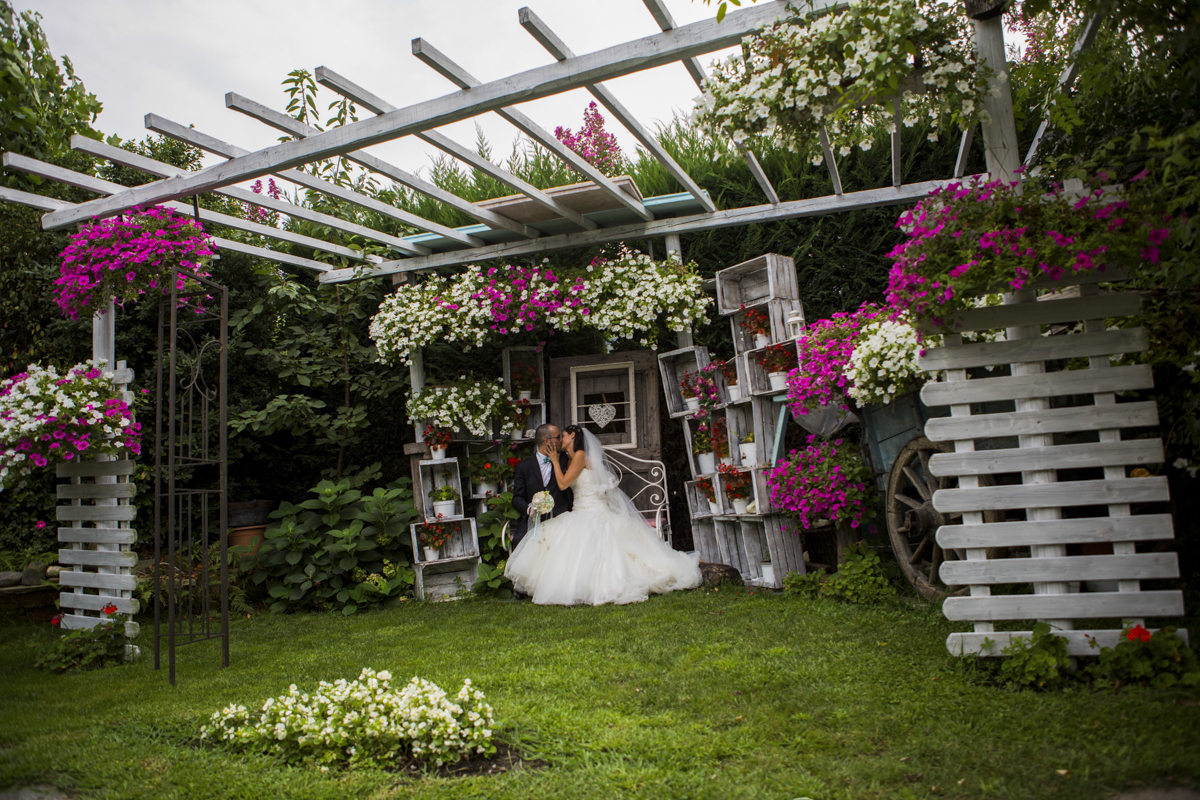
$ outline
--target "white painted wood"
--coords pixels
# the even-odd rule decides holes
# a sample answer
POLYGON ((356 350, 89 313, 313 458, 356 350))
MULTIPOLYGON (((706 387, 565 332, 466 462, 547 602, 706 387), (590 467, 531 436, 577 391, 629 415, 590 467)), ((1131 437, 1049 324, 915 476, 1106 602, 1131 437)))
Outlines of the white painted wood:
POLYGON ((936 535, 937 542, 944 548, 972 548, 1017 547, 1047 544, 1076 544, 1100 542, 1124 542, 1165 540, 1173 538, 1172 520, 1168 513, 1115 518, 1088 518, 1037 522, 1019 521, 994 523, 983 525, 945 525, 939 528, 936 535))
MULTIPOLYGON (((212 237, 218 248, 240 253, 280 263, 312 270, 320 274, 331 270, 329 265, 318 261, 281 252, 218 237, 212 237)), ((369 268, 367 263, 358 268, 369 268)))
POLYGON ((104 522, 121 521, 128 522, 134 520, 136 516, 136 506, 56 506, 56 520, 61 521, 83 521, 104 522))
POLYGON ((96 551, 65 549, 59 549, 59 562, 64 565, 107 566, 111 566, 132 568, 136 566, 138 558, 136 553, 129 551, 96 551))
POLYGON ((1046 300, 1039 302, 994 306, 962 311, 953 318, 952 326, 959 332, 990 330, 1018 326, 1073 322, 1088 319, 1130 316, 1139 312, 1141 305, 1141 295, 1131 292, 1108 292, 1097 296, 1046 300))
POLYGON ((1073 275, 1065 275, 1057 280, 1044 276, 1035 279, 1027 284, 1025 288, 1031 290, 1056 290, 1061 291, 1073 286, 1084 286, 1119 282, 1128 279, 1128 271, 1118 267, 1109 266, 1103 269, 1086 273, 1073 275))
POLYGON ((1164 502, 1169 499, 1166 477, 1146 477, 1116 480, 1106 479, 1036 484, 987 486, 974 489, 942 489, 934 493, 932 502, 935 509, 943 513, 1012 509, 1050 508, 1064 506, 1104 505, 1114 503, 1135 503, 1164 502))
POLYGON ((75 461, 56 465, 56 476, 60 478, 70 478, 108 476, 124 476, 133 475, 136 471, 137 462, 131 460, 103 461, 75 461))
POLYGON ((59 581, 61 586, 131 591, 136 589, 137 580, 135 576, 127 574, 101 574, 88 572, 70 571, 64 571, 59 574, 59 581))
POLYGON ((1184 612, 1182 594, 1177 591, 1149 591, 1136 593, 1117 593, 1015 595, 980 597, 949 597, 944 601, 943 612, 949 621, 984 620, 990 621, 1045 618, 1060 619, 1087 618, 1168 617, 1182 616, 1184 612))
POLYGON ((56 211, 69 208, 75 205, 68 202, 10 188, 6 186, 0 186, 0 200, 46 211, 56 211))
POLYGON ((136 530, 129 528, 87 528, 59 527, 58 532, 58 541, 64 543, 97 543, 118 545, 120 544, 131 545, 136 543, 137 535, 136 530))
POLYGON ((839 172, 837 167, 835 158, 826 129, 822 127, 819 132, 819 139, 824 156, 824 160, 832 185, 834 195, 841 196, 844 194, 839 172))
POLYGON ((1178 559, 1176 553, 1146 553, 1144 554, 1048 557, 1038 558, 1009 558, 980 561, 948 561, 943 563, 939 573, 942 581, 948 585, 985 584, 1010 584, 1053 581, 1109 580, 1130 579, 1171 579, 1179 577, 1178 559))
POLYGON ((1144 329, 1136 328, 1094 333, 1088 333, 964 345, 956 348, 944 347, 927 349, 924 356, 918 356, 918 365, 927 372, 948 369, 960 369, 1005 364, 1142 352, 1148 347, 1144 329))
POLYGON ((974 137, 974 128, 970 128, 962 132, 959 150, 956 160, 954 175, 955 178, 962 178, 965 174, 968 160, 973 143, 974 137))
POLYGON ((1145 466, 1164 462, 1163 444, 1157 439, 1113 441, 1037 448, 1019 448, 962 453, 940 453, 932 456, 929 465, 931 473, 936 476, 995 475, 1032 470, 1105 467, 1112 466, 1145 466))
POLYGON ((1113 428, 1154 426, 1158 424, 1157 406, 1152 400, 1113 406, 1086 406, 974 416, 968 419, 931 418, 926 425, 926 434, 932 441, 943 441, 1023 435, 1032 435, 1099 430, 1113 428))
MULTIPOLYGON (((59 229, 96 216, 104 217, 138 205, 150 205, 235 184, 274 172, 342 154, 516 104, 522 103, 736 45, 742 37, 787 12, 782 1, 764 1, 728 14, 721 23, 709 19, 496 80, 465 91, 418 103, 385 115, 362 120, 302 140, 276 144, 193 175, 170 178, 149 186, 133 188, 122 194, 85 203, 76 208, 48 213, 43 219, 44 229, 59 229)), ((815 0, 819 9, 832 4, 826 0, 815 0)))
POLYGON ((58 499, 134 498, 137 494, 137 486, 133 483, 102 484, 98 483, 60 484, 55 488, 58 499))
POLYGON ((97 595, 77 594, 63 592, 60 597, 60 607, 92 611, 99 611, 109 604, 117 606, 117 613, 133 615, 140 611, 140 602, 135 598, 122 598, 104 597, 97 595))
MULTIPOLYGON (((971 633, 954 633, 949 635, 946 643, 947 649, 952 655, 959 656, 981 653, 985 639, 991 639, 994 645, 985 655, 999 656, 1004 648, 1014 639, 1030 640, 1033 636, 1031 631, 1017 632, 971 633)), ((1104 647, 1112 648, 1120 641, 1122 630, 1068 630, 1052 632, 1056 635, 1067 639, 1068 654, 1072 656, 1097 656, 1104 647), (1091 645, 1092 638, 1097 642, 1096 648, 1091 645)), ((1187 630, 1175 631, 1186 643, 1189 639, 1187 630)), ((1158 628, 1151 628, 1152 633, 1158 628)))
POLYGON ((902 186, 902 148, 901 133, 903 126, 902 97, 894 97, 892 101, 893 105, 893 123, 894 129, 891 135, 891 157, 893 186, 902 186))
POLYGON ((991 19, 974 21, 976 51, 980 63, 992 69, 995 74, 989 80, 989 92, 982 101, 987 114, 981 125, 985 146, 985 152, 988 171, 993 179, 1010 182, 1018 179, 1016 171, 1021 164, 1010 86, 1002 20, 1000 15, 991 19))
POLYGON ((1106 370, 1069 370, 1016 377, 977 378, 952 384, 944 382, 928 382, 921 390, 921 400, 927 405, 931 406, 1046 397, 1103 392, 1120 392, 1153 388, 1153 372, 1148 365, 1139 364, 1111 368, 1106 370))

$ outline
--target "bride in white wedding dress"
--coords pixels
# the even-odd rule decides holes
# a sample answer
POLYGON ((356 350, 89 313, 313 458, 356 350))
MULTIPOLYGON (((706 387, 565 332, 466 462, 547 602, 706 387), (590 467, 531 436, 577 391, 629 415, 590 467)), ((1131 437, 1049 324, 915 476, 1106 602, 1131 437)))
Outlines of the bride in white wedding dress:
POLYGON ((618 488, 619 476, 605 461, 603 447, 593 434, 573 424, 562 430, 560 449, 572 455, 565 474, 556 457, 550 460, 560 489, 573 488, 574 497, 572 510, 544 521, 524 537, 508 561, 505 572, 519 591, 531 595, 533 603, 546 605, 621 604, 643 601, 650 595, 700 586, 699 557, 676 551, 662 541, 626 495, 618 488))

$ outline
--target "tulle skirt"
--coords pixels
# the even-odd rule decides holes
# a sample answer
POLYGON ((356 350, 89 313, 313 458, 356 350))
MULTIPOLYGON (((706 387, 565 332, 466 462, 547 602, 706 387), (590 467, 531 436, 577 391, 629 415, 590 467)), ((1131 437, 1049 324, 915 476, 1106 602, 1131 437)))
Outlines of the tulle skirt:
POLYGON ((543 605, 624 604, 643 601, 650 595, 698 587, 701 582, 698 556, 676 551, 660 539, 641 515, 613 509, 602 503, 594 503, 543 521, 536 532, 532 530, 524 537, 508 561, 505 572, 518 590, 530 595, 534 603, 543 605))

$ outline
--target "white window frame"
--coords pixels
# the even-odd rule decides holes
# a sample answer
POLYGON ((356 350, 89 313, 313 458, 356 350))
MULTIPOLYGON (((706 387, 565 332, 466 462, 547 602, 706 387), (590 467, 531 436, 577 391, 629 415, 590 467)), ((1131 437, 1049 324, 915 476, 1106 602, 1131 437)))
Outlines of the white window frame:
POLYGON ((615 362, 573 367, 570 370, 571 408, 571 418, 572 424, 582 424, 579 418, 579 405, 577 386, 577 375, 584 373, 614 371, 624 367, 628 376, 628 403, 630 411, 629 424, 630 442, 620 444, 604 445, 610 449, 629 450, 638 448, 637 411, 635 381, 635 364, 631 361, 615 362))

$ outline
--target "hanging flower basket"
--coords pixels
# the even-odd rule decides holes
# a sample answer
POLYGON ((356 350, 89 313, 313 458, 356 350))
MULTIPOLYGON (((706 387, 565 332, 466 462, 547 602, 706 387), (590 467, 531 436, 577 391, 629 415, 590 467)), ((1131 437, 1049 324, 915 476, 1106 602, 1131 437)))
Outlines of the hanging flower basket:
POLYGON ((512 405, 501 381, 483 382, 470 382, 465 377, 452 384, 428 387, 414 394, 410 392, 407 405, 409 421, 427 420, 428 424, 436 428, 451 429, 464 429, 477 437, 490 439, 492 435, 492 421, 510 414, 512 405))
MULTIPOLYGON (((110 297, 120 306, 135 302, 145 293, 170 295, 171 275, 176 267, 185 268, 202 277, 210 276, 203 268, 216 252, 216 245, 197 222, 165 208, 155 207, 147 209, 139 208, 112 218, 94 221, 72 236, 70 244, 62 251, 57 303, 64 315, 72 319, 104 310, 110 297)), ((190 292, 201 287, 181 276, 176 283, 180 292, 190 292)), ((189 305, 198 313, 204 310, 201 298, 183 298, 180 305, 189 305)))

